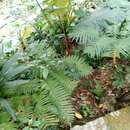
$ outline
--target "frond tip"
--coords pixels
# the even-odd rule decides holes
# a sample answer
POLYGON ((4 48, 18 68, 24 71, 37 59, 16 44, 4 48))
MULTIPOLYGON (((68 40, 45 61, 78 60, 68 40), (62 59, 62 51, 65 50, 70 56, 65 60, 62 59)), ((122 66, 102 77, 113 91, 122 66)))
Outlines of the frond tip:
POLYGON ((78 70, 76 72, 81 76, 85 76, 91 73, 92 69, 92 67, 87 64, 86 63, 83 58, 80 57, 79 59, 79 57, 74 55, 74 56, 65 57, 63 60, 63 62, 65 65, 66 66, 74 66, 72 67, 76 69, 74 70, 78 70))

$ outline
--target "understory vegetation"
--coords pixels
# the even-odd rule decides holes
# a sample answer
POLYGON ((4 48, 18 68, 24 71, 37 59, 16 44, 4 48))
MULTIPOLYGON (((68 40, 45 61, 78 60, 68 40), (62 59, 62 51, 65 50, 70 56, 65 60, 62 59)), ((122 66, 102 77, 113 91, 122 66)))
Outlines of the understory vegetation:
MULTIPOLYGON (((41 11, 33 23, 26 24, 20 31, 19 36, 19 47, 13 51, 7 53, 1 52, 0 61, 0 129, 5 130, 68 130, 76 124, 82 124, 116 110, 129 105, 130 97, 130 19, 130 2, 127 0, 102 0, 98 1, 94 0, 85 0, 79 3, 73 0, 43 0, 41 1, 35 0, 36 5, 41 11)), ((36 7, 30 5, 30 10, 36 7)))

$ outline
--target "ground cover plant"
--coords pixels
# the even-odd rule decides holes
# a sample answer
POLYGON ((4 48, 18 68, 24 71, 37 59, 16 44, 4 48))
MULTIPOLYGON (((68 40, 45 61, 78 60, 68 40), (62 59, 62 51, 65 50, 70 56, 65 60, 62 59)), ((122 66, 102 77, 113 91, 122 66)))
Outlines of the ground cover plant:
POLYGON ((14 51, 7 53, 1 53, 0 66, 0 129, 9 130, 69 130, 74 124, 82 124, 116 110, 129 105, 130 95, 130 35, 130 18, 129 14, 130 10, 130 2, 126 0, 114 0, 98 1, 86 0, 80 3, 70 0, 46 0, 40 1, 36 0, 35 3, 41 11, 40 15, 37 16, 34 23, 26 24, 21 30, 19 34, 19 47, 14 51))

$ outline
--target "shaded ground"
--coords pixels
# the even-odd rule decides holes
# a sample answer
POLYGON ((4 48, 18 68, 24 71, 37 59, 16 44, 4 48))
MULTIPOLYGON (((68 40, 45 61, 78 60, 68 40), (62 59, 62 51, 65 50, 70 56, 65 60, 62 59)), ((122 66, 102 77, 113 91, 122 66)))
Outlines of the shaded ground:
POLYGON ((119 61, 118 63, 118 67, 114 69, 110 66, 111 61, 107 61, 104 66, 96 69, 87 77, 83 77, 80 82, 78 86, 75 90, 72 96, 72 101, 75 108, 83 117, 82 119, 76 119, 74 124, 83 124, 87 122, 85 121, 90 121, 94 119, 104 115, 111 112, 127 106, 129 105, 130 96, 129 91, 129 84, 130 68, 129 66, 130 62, 126 61, 119 61))

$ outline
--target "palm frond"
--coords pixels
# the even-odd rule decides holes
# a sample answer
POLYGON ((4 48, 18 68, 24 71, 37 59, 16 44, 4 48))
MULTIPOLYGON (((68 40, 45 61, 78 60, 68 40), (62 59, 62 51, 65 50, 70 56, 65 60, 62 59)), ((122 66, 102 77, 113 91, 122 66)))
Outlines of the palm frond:
POLYGON ((130 54, 130 38, 126 38, 122 39, 117 40, 116 44, 115 42, 115 46, 114 49, 116 50, 117 54, 120 54, 126 57, 128 57, 130 54))
POLYGON ((115 38, 105 37, 101 37, 97 42, 86 46, 84 52, 84 53, 88 53, 86 54, 91 55, 89 56, 93 58, 96 57, 112 57, 113 51, 115 51, 116 55, 116 57, 120 57, 120 55, 122 55, 126 57, 129 55, 130 55, 130 46, 129 42, 130 38, 117 39, 115 38))
POLYGON ((105 6, 98 10, 93 13, 89 16, 84 17, 83 19, 79 21, 79 22, 74 29, 75 30, 72 37, 74 40, 80 44, 82 43, 84 53, 88 54, 90 57, 94 58, 105 57, 107 56, 112 57, 114 51, 115 53, 116 51, 116 57, 119 57, 120 55, 127 56, 129 55, 129 36, 128 32, 126 35, 121 36, 120 27, 125 20, 128 19, 128 9, 126 9, 120 8, 129 3, 130 4, 127 0, 123 1, 124 0, 118 1, 120 0, 114 0, 116 1, 108 0, 110 1, 106 1, 106 3, 113 4, 110 2, 119 2, 118 4, 123 6, 121 6, 113 8, 110 7, 112 6, 105 6), (95 31, 95 35, 94 33, 91 33, 95 31), (89 37, 86 36, 89 35, 89 37), (92 37, 94 38, 89 38, 92 37))
POLYGON ((111 51, 111 47, 112 47, 114 42, 115 42, 116 39, 112 38, 110 38, 105 36, 103 37, 102 37, 97 41, 95 43, 89 44, 85 46, 84 53, 88 54, 89 56, 93 58, 98 57, 96 58, 103 56, 103 54, 111 51))
POLYGON ((110 25, 119 24, 122 20, 126 18, 126 14, 124 10, 117 8, 113 9, 107 8, 103 8, 99 10, 97 10, 97 11, 93 13, 89 16, 84 17, 73 29, 74 30, 70 33, 70 37, 74 40, 80 44, 86 44, 97 41, 100 36, 107 31, 110 25))
POLYGON ((106 0, 105 3, 105 5, 109 7, 114 7, 112 8, 116 7, 120 7, 129 8, 130 6, 130 1, 128 0, 106 0))
POLYGON ((95 29, 91 28, 88 26, 87 25, 83 26, 78 25, 72 29, 74 30, 69 34, 70 38, 73 38, 71 39, 76 41, 75 42, 80 44, 84 44, 88 43, 92 41, 96 41, 99 36, 98 30, 97 32, 95 29))

